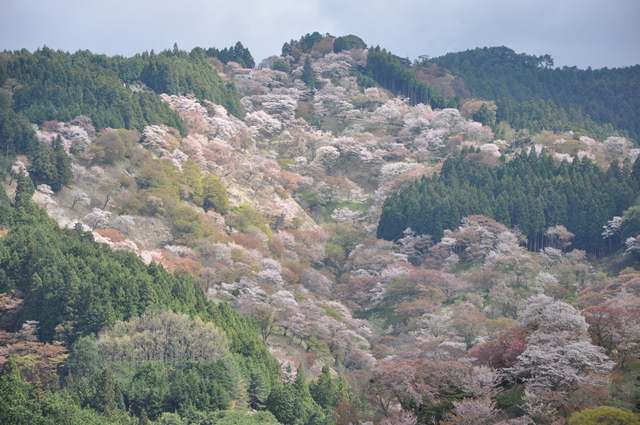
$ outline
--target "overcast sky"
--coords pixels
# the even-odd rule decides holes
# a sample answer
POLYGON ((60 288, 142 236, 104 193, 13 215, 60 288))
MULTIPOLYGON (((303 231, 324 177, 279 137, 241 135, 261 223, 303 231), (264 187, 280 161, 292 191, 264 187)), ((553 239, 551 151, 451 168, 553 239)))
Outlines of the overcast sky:
POLYGON ((341 35, 352 33, 359 35, 370 45, 380 45, 401 56, 414 58, 423 54, 433 56, 480 46, 506 45, 520 52, 552 55, 557 65, 576 65, 582 67, 622 66, 640 63, 640 0, 268 0, 0 0, 0 50, 24 48, 34 49, 43 45, 68 50, 86 49, 107 54, 130 54, 151 49, 159 50, 170 47, 176 42, 184 49, 200 46, 224 47, 240 40, 250 49, 257 60, 279 52, 283 42, 311 31, 341 35))

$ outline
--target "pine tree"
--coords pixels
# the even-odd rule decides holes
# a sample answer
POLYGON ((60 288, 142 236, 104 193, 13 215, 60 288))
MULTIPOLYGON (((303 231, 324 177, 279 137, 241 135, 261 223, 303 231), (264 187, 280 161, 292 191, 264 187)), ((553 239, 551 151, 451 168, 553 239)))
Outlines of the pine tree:
POLYGON ((338 390, 336 382, 333 379, 329 367, 323 366, 321 373, 317 380, 310 387, 310 391, 315 401, 322 407, 326 409, 330 409, 336 406, 338 401, 338 390))
POLYGON ((636 189, 640 189, 640 157, 638 157, 634 162, 632 167, 631 176, 636 188, 636 189))
POLYGON ((98 379, 98 387, 99 389, 96 394, 95 407, 101 412, 107 415, 113 414, 117 410, 115 381, 113 375, 113 374, 109 368, 104 368, 98 379))
POLYGON ((53 186, 57 179, 57 172, 56 165, 53 158, 53 153, 51 149, 48 145, 41 143, 33 156, 31 164, 29 168, 29 172, 35 184, 44 183, 53 186))
POLYGON ((71 159, 66 152, 59 136, 53 141, 53 161, 55 165, 56 173, 56 178, 52 185, 52 189, 55 191, 59 191, 64 186, 70 182, 72 178, 71 163, 71 159))
POLYGON ((9 358, 9 360, 4 366, 0 376, 0 423, 4 424, 27 425, 32 424, 37 416, 35 407, 30 399, 29 389, 29 385, 22 377, 18 366, 13 358, 9 358))
POLYGON ((33 183, 30 177, 24 174, 20 174, 17 180, 17 185, 14 203, 14 205, 18 210, 29 207, 31 204, 31 199, 35 191, 33 183))
POLYGON ((316 81, 313 69, 311 63, 310 59, 308 56, 305 60, 303 67, 302 79, 309 88, 314 89, 316 88, 316 81))

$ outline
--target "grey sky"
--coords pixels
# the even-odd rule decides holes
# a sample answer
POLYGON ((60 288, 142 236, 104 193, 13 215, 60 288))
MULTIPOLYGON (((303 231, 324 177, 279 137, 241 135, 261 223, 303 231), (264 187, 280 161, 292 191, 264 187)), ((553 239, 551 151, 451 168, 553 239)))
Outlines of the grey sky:
POLYGON ((45 45, 66 50, 89 49, 97 52, 127 54, 153 49, 159 50, 172 46, 174 42, 187 49, 197 45, 205 47, 224 47, 238 40, 247 46, 258 60, 279 52, 283 42, 314 30, 340 35, 351 33, 359 35, 370 45, 378 44, 400 55, 413 58, 424 53, 433 56, 480 46, 506 45, 518 51, 536 54, 550 53, 558 65, 577 65, 581 67, 623 66, 640 63, 640 0, 335 0, 0 0, 0 49, 36 48, 45 45))

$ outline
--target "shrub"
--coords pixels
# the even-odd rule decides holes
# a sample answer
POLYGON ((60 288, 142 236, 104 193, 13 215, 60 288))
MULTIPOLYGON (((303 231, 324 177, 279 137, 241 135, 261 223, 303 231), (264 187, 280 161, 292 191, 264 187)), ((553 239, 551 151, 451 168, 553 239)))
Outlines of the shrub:
POLYGON ((274 61, 272 65, 272 69, 280 71, 287 73, 291 73, 291 68, 288 62, 280 58, 279 58, 275 60, 274 61))
POLYGON ((227 212, 229 205, 228 195, 225 187, 220 179, 215 174, 209 174, 204 178, 203 201, 202 205, 205 211, 212 209, 221 214, 225 214, 227 212))
POLYGON ((140 134, 134 130, 118 129, 112 130, 112 129, 102 131, 90 147, 90 152, 95 162, 110 165, 125 159, 130 158, 140 138, 140 134))
POLYGON ((270 237, 271 233, 271 229, 268 222, 265 217, 248 204, 243 204, 234 209, 231 219, 231 225, 242 232, 247 232, 252 227, 258 229, 270 237))
POLYGON ((640 425, 640 415, 624 409, 606 406, 588 409, 575 413, 569 418, 568 425, 640 425))
POLYGON ((345 36, 337 37, 334 42, 333 46, 334 52, 338 53, 339 52, 345 50, 350 50, 355 48, 360 49, 364 49, 367 47, 365 42, 359 37, 355 35, 350 34, 345 36))

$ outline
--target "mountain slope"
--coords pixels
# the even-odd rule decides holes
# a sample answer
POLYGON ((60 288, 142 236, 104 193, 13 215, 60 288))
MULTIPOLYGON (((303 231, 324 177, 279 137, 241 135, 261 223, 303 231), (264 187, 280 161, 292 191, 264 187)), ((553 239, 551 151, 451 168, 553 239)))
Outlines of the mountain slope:
POLYGON ((573 67, 553 68, 553 60, 548 56, 535 56, 516 53, 507 47, 492 47, 447 54, 427 61, 445 68, 461 78, 472 96, 495 101, 498 106, 498 120, 508 121, 514 128, 529 128, 535 131, 543 130, 568 130, 572 124, 598 131, 607 131, 611 133, 614 128, 624 131, 637 140, 640 135, 638 120, 640 85, 640 66, 608 69, 584 70, 573 67), (613 128, 598 130, 595 123, 613 128), (543 112, 545 108, 554 111, 547 114, 543 112))
MULTIPOLYGON (((93 413, 113 422, 154 420, 159 423, 249 423, 261 420, 285 424, 400 423, 489 423, 563 418, 585 408, 611 404, 634 410, 638 321, 637 208, 630 206, 620 218, 607 217, 628 207, 630 195, 622 189, 620 209, 599 208, 610 222, 585 223, 574 235, 563 226, 526 219, 500 222, 444 202, 439 227, 407 229, 404 221, 394 220, 393 242, 375 238, 384 205, 402 197, 402 209, 426 221, 416 187, 441 175, 457 181, 463 201, 475 186, 491 191, 507 167, 527 177, 526 162, 537 170, 529 192, 539 194, 557 170, 571 171, 574 180, 615 181, 613 163, 626 164, 624 179, 637 179, 638 171, 629 168, 640 152, 630 140, 618 136, 597 140, 570 132, 506 133, 497 137, 491 127, 468 119, 459 109, 428 106, 385 83, 412 80, 414 68, 403 62, 381 81, 365 78, 370 53, 357 39, 309 34, 255 68, 246 68, 215 51, 167 52, 158 60, 142 55, 130 59, 106 58, 128 82, 127 93, 136 93, 145 63, 152 64, 161 84, 148 92, 180 121, 179 127, 158 120, 134 129, 100 128, 88 117, 38 123, 32 130, 14 104, 5 103, 7 144, 0 212, 8 225, 0 229, 2 268, 3 348, 0 358, 36 359, 48 398, 36 397, 41 387, 23 367, 8 367, 2 378, 23 389, 23 399, 45 412, 56 394, 72 393, 76 415, 93 413), (598 236, 606 223, 610 256, 600 261, 575 248, 585 232, 598 236), (37 183, 32 200, 65 230, 59 230, 37 212, 25 223, 15 211, 31 204, 28 173, 37 183), (545 250, 527 249, 520 231, 510 224, 545 232, 545 250), (242 113, 234 115, 214 93, 236 94, 242 113), (112 397, 100 398, 101 388, 113 388, 112 397), (50 187, 42 176, 57 177, 50 187), (62 338, 68 328, 73 345, 62 338), (39 251, 38 239, 51 248, 39 251), (92 309, 77 309, 86 300, 92 309)), ((244 62, 245 50, 226 51, 244 62)), ((448 183, 438 189, 453 194, 448 183)), ((513 204, 516 190, 504 202, 513 204)))

